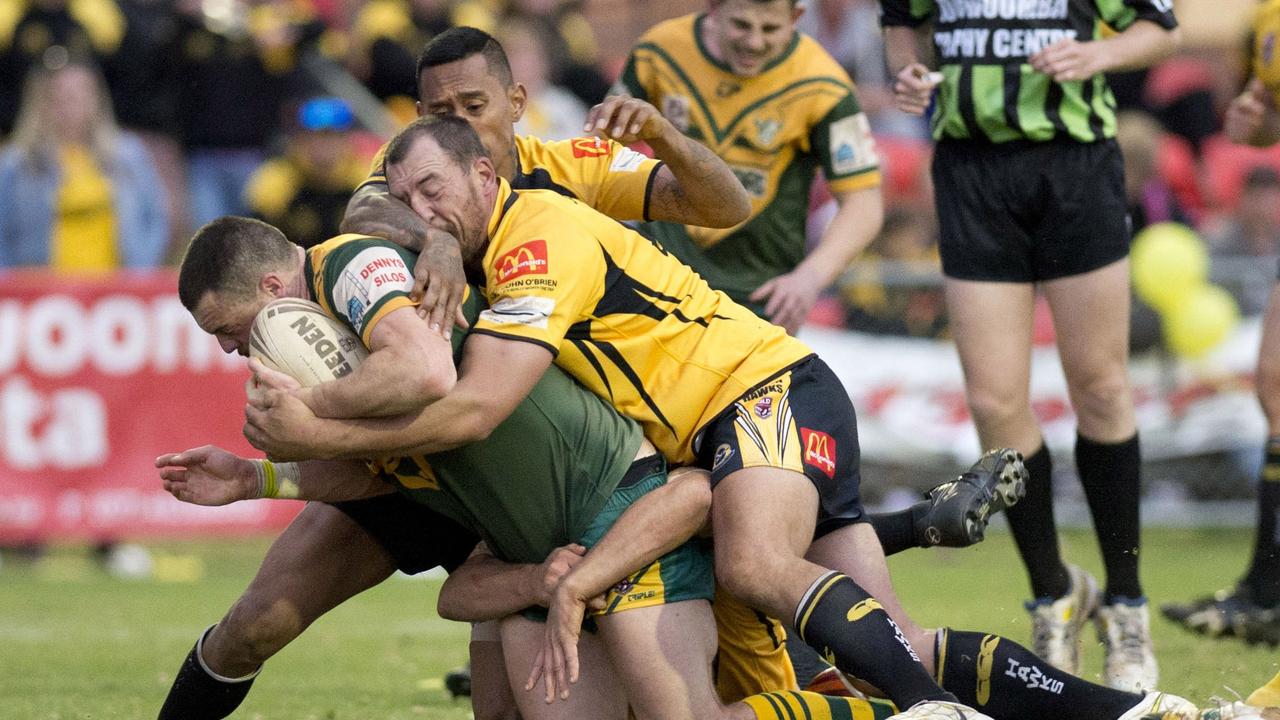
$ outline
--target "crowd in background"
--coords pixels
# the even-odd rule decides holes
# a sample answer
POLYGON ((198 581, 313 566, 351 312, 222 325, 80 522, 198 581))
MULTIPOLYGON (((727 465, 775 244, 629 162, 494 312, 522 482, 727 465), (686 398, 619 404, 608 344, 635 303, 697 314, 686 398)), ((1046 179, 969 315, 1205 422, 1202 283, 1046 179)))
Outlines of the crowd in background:
MULTIPOLYGON (((10 0, 0 16, 0 267, 46 267, 73 272, 152 267, 175 261, 193 229, 222 214, 252 215, 269 221, 306 246, 336 234, 348 194, 367 172, 368 160, 385 135, 414 116, 415 55, 427 39, 451 25, 473 25, 495 33, 507 49, 516 78, 530 89, 530 104, 516 131, 553 139, 578 135, 587 110, 606 93, 629 43, 600 35, 588 15, 597 0, 10 0)), ((1274 258, 1280 219, 1280 154, 1233 146, 1221 134, 1221 112, 1240 85, 1238 49, 1191 49, 1150 70, 1111 78, 1121 112, 1119 139, 1126 155, 1127 191, 1135 231, 1163 220, 1187 223, 1198 230, 1224 268, 1248 267, 1259 277, 1232 272, 1230 288, 1245 313, 1259 313, 1271 286, 1274 258)), ((815 312, 812 322, 876 332, 941 338, 947 331, 938 277, 927 124, 894 109, 875 0, 811 0, 799 27, 822 43, 853 77, 879 145, 889 212, 880 236, 815 312)), ((812 198, 811 235, 816 237, 833 208, 820 183, 812 198)))

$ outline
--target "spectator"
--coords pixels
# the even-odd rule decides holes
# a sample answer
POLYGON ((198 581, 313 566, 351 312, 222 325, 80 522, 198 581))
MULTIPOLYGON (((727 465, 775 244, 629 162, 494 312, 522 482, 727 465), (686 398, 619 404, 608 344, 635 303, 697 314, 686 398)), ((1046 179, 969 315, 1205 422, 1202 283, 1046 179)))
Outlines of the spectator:
POLYGON ((511 66, 514 79, 524 85, 527 91, 527 101, 523 115, 514 127, 517 135, 529 135, 546 140, 561 140, 581 136, 588 107, 570 91, 552 82, 550 56, 552 45, 543 26, 518 18, 514 18, 504 23, 499 39, 505 50, 511 66))
POLYGON ((339 234, 339 227, 352 191, 366 177, 368 165, 356 154, 350 132, 354 119, 352 110, 344 100, 334 97, 313 98, 301 105, 297 114, 296 127, 289 135, 284 153, 267 161, 255 171, 246 188, 246 201, 255 216, 277 227, 292 241, 304 247, 310 247, 339 234))
POLYGON ((942 291, 935 281, 940 268, 936 240, 937 228, 931 214, 902 209, 888 212, 881 232, 838 285, 849 306, 845 324, 851 329, 871 333, 935 338, 946 336, 947 328, 942 291))
POLYGON ((0 267, 42 266, 71 271, 101 271, 121 267, 137 268, 158 265, 165 255, 169 223, 161 187, 146 148, 136 137, 118 130, 100 73, 87 62, 74 61, 50 68, 36 68, 27 81, 12 141, 0 155, 0 267))
POLYGON ((1210 230, 1208 240, 1213 254, 1261 257, 1272 257, 1280 248, 1280 173, 1268 166, 1256 166, 1247 173, 1235 213, 1223 219, 1219 226, 1210 230))
POLYGON ((124 18, 114 0, 3 0, 0 4, 4 9, 0 14, 0 137, 13 131, 20 103, 23 80, 52 47, 55 54, 70 52, 78 57, 93 57, 102 61, 115 53, 120 46, 124 31, 124 18))
POLYGON ((508 19, 521 18, 542 28, 544 38, 549 44, 548 58, 550 62, 549 76, 553 84, 569 89, 585 104, 589 106, 599 102, 609 90, 609 82, 599 70, 599 48, 593 28, 581 11, 581 3, 570 0, 510 0, 507 9, 508 19))

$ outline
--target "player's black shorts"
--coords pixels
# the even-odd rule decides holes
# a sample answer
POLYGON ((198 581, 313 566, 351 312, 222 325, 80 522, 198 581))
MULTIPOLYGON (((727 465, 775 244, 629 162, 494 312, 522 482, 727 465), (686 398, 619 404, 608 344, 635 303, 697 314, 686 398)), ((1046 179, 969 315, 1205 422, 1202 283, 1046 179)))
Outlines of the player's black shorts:
POLYGON ((710 469, 712 486, 734 471, 748 467, 776 467, 804 473, 817 487, 820 503, 815 539, 844 526, 866 520, 860 502, 859 449, 856 418, 848 393, 829 367, 816 356, 810 356, 748 392, 713 420, 700 433, 698 466, 710 469))
POLYGON ((945 141, 938 143, 932 167, 936 205, 940 228, 940 251, 944 275, 961 280, 1009 282, 1035 282, 1082 274, 1105 266, 1128 255, 1131 236, 1126 204, 1121 152, 1113 140, 1087 144, 1069 141, 992 143, 945 141))
POLYGON ((475 533, 454 521, 397 493, 393 493, 366 499, 332 503, 373 536, 392 557, 398 569, 407 574, 416 574, 440 566, 451 572, 463 563, 481 539, 475 533))

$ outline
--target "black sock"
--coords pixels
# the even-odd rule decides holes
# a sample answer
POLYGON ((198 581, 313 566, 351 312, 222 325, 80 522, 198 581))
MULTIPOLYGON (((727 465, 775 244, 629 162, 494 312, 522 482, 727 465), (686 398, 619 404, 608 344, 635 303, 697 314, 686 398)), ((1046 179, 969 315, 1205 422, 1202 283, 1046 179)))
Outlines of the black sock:
POLYGON ((1101 551, 1107 576, 1105 594, 1106 601, 1111 603, 1116 597, 1141 598, 1143 594, 1138 575, 1138 554, 1140 546, 1140 449, 1137 434, 1127 440, 1117 443, 1099 443, 1078 434, 1075 452, 1077 468, 1093 521, 1101 551))
MULTIPOLYGON (((915 534, 914 516, 917 511, 915 506, 895 512, 870 514, 869 520, 879 538, 884 554, 888 556, 912 548, 919 547, 915 534)), ((920 501, 926 505, 926 510, 928 501, 920 501)))
POLYGON ((1025 465, 1029 475, 1025 497, 1005 512, 1018 550, 1028 574, 1033 598, 1058 598, 1066 595, 1070 588, 1070 579, 1060 557, 1053 511, 1052 470, 1052 459, 1047 446, 1042 444, 1040 449, 1026 458, 1025 465))
POLYGON ((944 629, 939 632, 937 658, 942 687, 958 696, 960 702, 994 718, 1019 717, 1061 720, 1115 720, 1143 699, 1143 695, 1120 691, 1089 682, 1049 665, 1029 650, 1006 638, 982 633, 944 629))
POLYGON ((955 702, 955 697, 938 686, 923 665, 907 639, 880 604, 851 579, 837 571, 819 577, 805 594, 796 611, 794 625, 800 637, 828 661, 844 672, 867 681, 882 691, 900 708, 904 710, 923 700, 945 700, 955 702))
POLYGON ((1267 442, 1263 469, 1260 475, 1258 490, 1258 517, 1254 551, 1248 574, 1245 581, 1253 592, 1254 601, 1262 607, 1272 607, 1280 603, 1280 521, 1280 441, 1280 437, 1272 437, 1267 442))
POLYGON ((212 627, 204 632, 184 661, 160 711, 158 720, 221 720, 236 710, 247 695, 258 673, 233 681, 211 675, 201 661, 199 655, 203 641, 212 627))

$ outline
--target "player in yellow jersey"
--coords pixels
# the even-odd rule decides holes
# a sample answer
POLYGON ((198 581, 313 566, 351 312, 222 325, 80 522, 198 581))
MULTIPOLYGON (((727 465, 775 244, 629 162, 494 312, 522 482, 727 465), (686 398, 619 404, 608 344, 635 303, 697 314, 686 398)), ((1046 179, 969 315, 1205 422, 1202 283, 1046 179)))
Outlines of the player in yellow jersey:
MULTIPOLYGON (((673 462, 693 462, 711 471, 718 579, 724 587, 766 613, 789 619, 806 641, 839 666, 883 689, 907 717, 985 718, 936 685, 927 667, 936 666, 970 702, 989 703, 995 717, 1048 716, 1111 719, 1169 706, 1167 696, 1112 692, 1046 668, 1027 650, 1005 640, 973 633, 938 634, 913 624, 895 600, 879 546, 859 504, 856 422, 845 392, 831 373, 803 344, 711 289, 696 274, 637 234, 570 199, 545 191, 514 192, 497 175, 476 135, 463 121, 421 118, 397 137, 387 154, 391 190, 429 223, 459 238, 471 274, 484 274, 490 308, 478 318, 464 353, 459 382, 447 397, 408 417, 352 425, 316 417, 290 393, 270 393, 247 411, 249 440, 274 455, 303 458, 320 447, 343 454, 435 452, 477 440, 508 413, 553 362, 643 426, 647 437, 673 462), (1022 663, 1057 689, 1045 694, 990 670, 1022 663), (1085 696, 1092 698, 1088 713, 1063 711, 1085 696)), ((712 662, 695 622, 684 633, 664 634, 661 652, 642 653, 652 682, 628 697, 640 718, 716 712, 717 698, 685 693, 679 663, 712 662)), ((552 676, 551 690, 566 690, 577 671, 574 648, 586 598, 558 593, 552 604, 545 661, 534 669, 552 676)), ((1178 713, 1192 712, 1179 700, 1178 713)))
POLYGON ((706 279, 708 283, 794 333, 803 322, 820 292, 834 281, 879 232, 883 218, 879 164, 870 129, 848 75, 815 40, 798 32, 795 23, 805 9, 795 0, 713 0, 708 11, 662 22, 645 33, 634 47, 614 92, 648 100, 685 134, 707 145, 734 170, 751 196, 751 215, 742 223, 723 229, 655 223, 643 229, 706 279), (811 184, 820 170, 839 208, 813 251, 806 253, 806 221, 811 184))
MULTIPOLYGON (((1161 608, 1166 617, 1189 629, 1215 637, 1238 637, 1249 643, 1265 642, 1274 646, 1280 642, 1280 452, 1280 285, 1274 288, 1264 317, 1257 372, 1257 395, 1267 421, 1269 435, 1265 446, 1264 461, 1258 484, 1258 517, 1253 554, 1249 569, 1235 587, 1188 603, 1167 604, 1161 608)), ((1280 56, 1276 49, 1280 28, 1280 0, 1269 0, 1258 7, 1254 17, 1249 50, 1250 79, 1244 91, 1230 104, 1225 120, 1225 130, 1233 142, 1267 148, 1280 141, 1280 56)))

